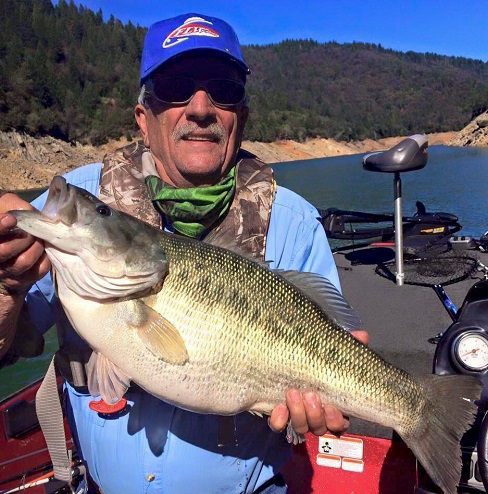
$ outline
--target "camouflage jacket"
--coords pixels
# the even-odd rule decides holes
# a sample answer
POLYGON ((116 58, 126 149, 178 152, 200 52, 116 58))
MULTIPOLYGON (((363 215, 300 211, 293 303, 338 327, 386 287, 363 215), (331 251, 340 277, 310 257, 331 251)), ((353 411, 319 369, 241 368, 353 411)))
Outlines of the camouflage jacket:
MULTIPOLYGON (((276 186, 271 168, 247 151, 239 150, 236 167, 236 192, 228 213, 212 231, 212 237, 219 240, 220 244, 227 245, 234 244, 239 251, 253 258, 264 260, 265 244, 272 202, 276 186)), ((157 175, 154 161, 148 149, 139 141, 119 149, 105 156, 100 179, 99 198, 112 207, 125 212, 157 227, 161 227, 161 217, 153 206, 146 187, 144 179, 148 174, 157 175)))

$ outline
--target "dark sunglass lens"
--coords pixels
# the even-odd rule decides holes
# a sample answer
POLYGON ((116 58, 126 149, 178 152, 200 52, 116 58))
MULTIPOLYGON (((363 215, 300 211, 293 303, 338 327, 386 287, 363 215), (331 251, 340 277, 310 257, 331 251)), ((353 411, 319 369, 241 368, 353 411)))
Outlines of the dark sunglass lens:
POLYGON ((217 79, 208 81, 207 86, 207 90, 210 96, 217 104, 234 105, 241 103, 245 97, 245 89, 243 85, 236 81, 224 79, 217 79))
POLYGON ((196 85, 192 79, 184 77, 162 77, 154 81, 154 92, 156 97, 163 102, 172 103, 186 103, 192 96, 196 85))

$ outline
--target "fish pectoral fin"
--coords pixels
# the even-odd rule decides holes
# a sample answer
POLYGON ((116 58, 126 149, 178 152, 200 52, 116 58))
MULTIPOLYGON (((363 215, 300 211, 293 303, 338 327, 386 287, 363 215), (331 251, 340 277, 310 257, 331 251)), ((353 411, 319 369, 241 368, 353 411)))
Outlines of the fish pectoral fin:
POLYGON ((137 333, 145 345, 151 352, 155 356, 168 363, 178 365, 183 365, 188 361, 189 357, 188 352, 182 337, 175 326, 160 314, 148 306, 144 304, 145 318, 144 322, 137 326, 137 333))
POLYGON ((120 400, 130 386, 130 377, 126 374, 105 356, 95 351, 93 351, 86 368, 89 392, 92 396, 96 396, 100 395, 106 403, 111 404, 115 403, 120 400))
POLYGON ((296 432, 291 423, 291 421, 289 421, 289 422, 286 429, 286 439, 288 443, 295 445, 301 444, 302 443, 306 440, 305 436, 296 432))
MULTIPOLYGON (((291 420, 289 420, 286 429, 286 440, 291 444, 295 445, 303 443, 305 440, 305 436, 296 432, 291 423, 291 420)), ((248 412, 259 417, 270 416, 272 411, 274 407, 268 404, 262 403, 258 403, 253 406, 253 408, 248 410, 248 412)))

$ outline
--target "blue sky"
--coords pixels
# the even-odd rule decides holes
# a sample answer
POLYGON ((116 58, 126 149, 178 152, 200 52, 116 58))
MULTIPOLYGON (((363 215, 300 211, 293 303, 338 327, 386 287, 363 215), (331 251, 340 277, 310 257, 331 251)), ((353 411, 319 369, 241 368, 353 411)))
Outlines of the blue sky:
POLYGON ((312 0, 172 0, 75 0, 75 2, 96 11, 101 7, 105 20, 111 14, 125 23, 130 21, 145 27, 161 19, 187 12, 193 12, 221 17, 234 27, 242 44, 264 44, 278 42, 284 39, 310 38, 321 42, 330 41, 344 42, 359 41, 380 44, 384 47, 402 51, 432 52, 444 55, 463 56, 488 61, 488 0, 312 0))

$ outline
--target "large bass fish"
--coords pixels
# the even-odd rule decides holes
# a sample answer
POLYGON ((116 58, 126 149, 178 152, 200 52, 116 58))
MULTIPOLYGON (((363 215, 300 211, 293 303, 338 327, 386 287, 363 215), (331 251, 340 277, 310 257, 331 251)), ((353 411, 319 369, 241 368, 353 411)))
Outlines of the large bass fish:
POLYGON ((317 275, 272 270, 226 249, 161 231, 109 207, 84 190, 67 184, 62 177, 54 177, 43 211, 13 211, 19 228, 45 241, 47 253, 52 263, 58 295, 73 326, 94 350, 89 379, 91 392, 112 403, 123 395, 132 381, 161 399, 193 412, 229 415, 245 411, 267 414, 282 401, 288 388, 314 389, 323 402, 335 405, 345 413, 393 428, 413 451, 434 481, 447 493, 454 494, 460 478, 461 463, 460 438, 473 420, 480 389, 477 379, 467 376, 426 376, 418 380, 388 363, 345 331, 356 323, 348 305, 330 283, 317 275))

